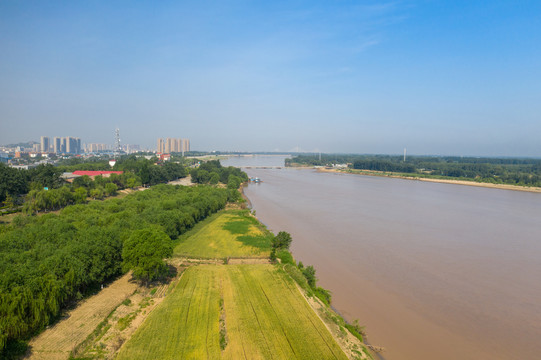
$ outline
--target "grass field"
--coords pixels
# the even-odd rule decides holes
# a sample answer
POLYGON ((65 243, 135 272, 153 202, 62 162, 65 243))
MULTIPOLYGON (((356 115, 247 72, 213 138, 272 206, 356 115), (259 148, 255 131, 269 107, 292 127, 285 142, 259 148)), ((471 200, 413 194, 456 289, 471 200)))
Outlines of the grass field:
POLYGON ((149 316, 128 342, 120 349, 117 359, 296 359, 346 359, 345 355, 317 316, 300 293, 290 277, 272 265, 198 265, 186 270, 177 286, 149 316))
POLYGON ((174 251, 175 255, 202 258, 249 257, 259 257, 264 258, 270 255, 271 240, 273 235, 260 225, 258 221, 250 215, 247 210, 226 210, 213 215, 182 236, 174 251))

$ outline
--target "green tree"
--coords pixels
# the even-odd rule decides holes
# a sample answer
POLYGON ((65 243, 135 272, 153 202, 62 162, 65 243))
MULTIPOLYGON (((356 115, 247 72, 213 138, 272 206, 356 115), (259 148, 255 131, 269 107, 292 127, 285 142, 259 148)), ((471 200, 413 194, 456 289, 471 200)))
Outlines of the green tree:
POLYGON ((104 192, 102 187, 96 187, 98 188, 91 189, 90 192, 90 196, 94 199, 102 199, 104 195, 104 192))
POLYGON ((93 186, 93 182, 91 178, 87 175, 83 175, 78 177, 73 180, 73 186, 77 188, 78 187, 84 187, 88 189, 92 188, 93 186))
POLYGON ((270 254, 270 258, 271 262, 276 262, 277 258, 276 253, 276 249, 274 248, 273 247, 270 254))
POLYGON ((171 240, 163 230, 153 227, 143 229, 134 231, 130 237, 125 241, 122 253, 123 261, 122 267, 124 271, 132 270, 134 277, 143 281, 148 282, 164 276, 167 272, 167 265, 163 259, 172 255, 173 246, 171 240))
POLYGON ((107 183, 105 186, 105 193, 109 196, 115 195, 118 189, 118 187, 116 184, 112 183, 107 183))
POLYGON ((146 185, 150 183, 150 172, 148 163, 144 162, 139 171, 139 176, 143 185, 146 185))
POLYGON ((316 275, 315 277, 316 272, 313 266, 310 265, 308 266, 302 270, 302 272, 308 283, 311 288, 315 288, 316 284, 316 275))
POLYGON ((209 183, 213 185, 215 185, 219 183, 220 177, 218 173, 214 172, 212 172, 210 178, 209 183))
POLYGON ((290 245, 292 241, 292 238, 290 234, 284 231, 281 231, 273 238, 272 243, 272 247, 276 249, 289 249, 290 245))
POLYGON ((126 187, 130 188, 134 188, 136 185, 136 181, 135 177, 131 177, 126 180, 126 187))
POLYGON ((11 209, 15 207, 15 205, 14 200, 12 196, 8 194, 5 199, 4 204, 5 205, 7 209, 11 209))
POLYGON ((228 179, 227 188, 230 189, 234 190, 238 189, 241 183, 242 183, 242 179, 239 177, 234 175, 230 175, 228 179))
POLYGON ((9 194, 15 196, 21 194, 25 194, 29 189, 29 185, 27 173, 29 173, 25 170, 20 170, 8 167, 7 165, 0 163, 0 202, 5 200, 6 196, 9 194))
POLYGON ((32 181, 38 184, 40 188, 47 187, 50 189, 60 187, 65 181, 61 178, 62 170, 50 164, 46 165, 40 165, 33 169, 29 170, 30 177, 32 181))
POLYGON ((198 173, 197 171, 198 179, 198 183, 205 184, 209 182, 210 176, 209 172, 207 170, 203 169, 199 169, 198 173))
POLYGON ((84 203, 86 202, 87 192, 87 190, 83 187, 78 187, 80 188, 76 188, 74 192, 74 197, 75 203, 79 204, 84 203))

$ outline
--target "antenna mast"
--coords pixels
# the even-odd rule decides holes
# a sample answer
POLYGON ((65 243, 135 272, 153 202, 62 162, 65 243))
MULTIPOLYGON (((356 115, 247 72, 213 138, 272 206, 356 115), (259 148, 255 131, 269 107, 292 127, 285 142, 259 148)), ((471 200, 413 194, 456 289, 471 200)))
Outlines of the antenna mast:
POLYGON ((121 144, 120 139, 119 128, 116 128, 115 131, 115 136, 114 151, 115 157, 119 155, 121 151, 121 144))

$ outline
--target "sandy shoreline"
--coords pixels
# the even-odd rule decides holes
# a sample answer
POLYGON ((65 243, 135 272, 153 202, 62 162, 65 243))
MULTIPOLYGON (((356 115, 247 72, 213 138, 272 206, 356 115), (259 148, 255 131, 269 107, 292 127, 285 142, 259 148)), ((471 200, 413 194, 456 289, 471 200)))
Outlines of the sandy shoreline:
POLYGON ((442 179, 437 179, 417 177, 411 177, 398 175, 394 175, 389 173, 370 171, 365 171, 361 170, 355 171, 350 171, 338 169, 332 169, 318 168, 317 171, 321 172, 340 173, 358 175, 362 175, 386 177, 396 178, 410 180, 414 180, 441 183, 482 187, 489 188, 537 193, 541 193, 541 187, 530 187, 514 185, 504 184, 481 183, 473 181, 442 179))

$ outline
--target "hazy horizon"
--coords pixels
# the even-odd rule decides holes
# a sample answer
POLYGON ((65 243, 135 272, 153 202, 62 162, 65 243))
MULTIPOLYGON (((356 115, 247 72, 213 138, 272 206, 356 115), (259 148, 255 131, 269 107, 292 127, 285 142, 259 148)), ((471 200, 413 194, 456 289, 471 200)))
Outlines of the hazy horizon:
POLYGON ((533 1, 452 2, 438 1, 346 1, 335 3, 312 1, 257 3, 238 1, 224 3, 198 2, 32 2, 0 1, 0 124, 0 144, 39 140, 39 136, 79 136, 83 143, 113 143, 115 126, 120 128, 122 142, 155 149, 157 137, 190 138, 192 149, 208 151, 305 151, 330 153, 401 154, 405 146, 412 155, 541 157, 541 106, 541 55, 540 38, 541 4, 533 1))

